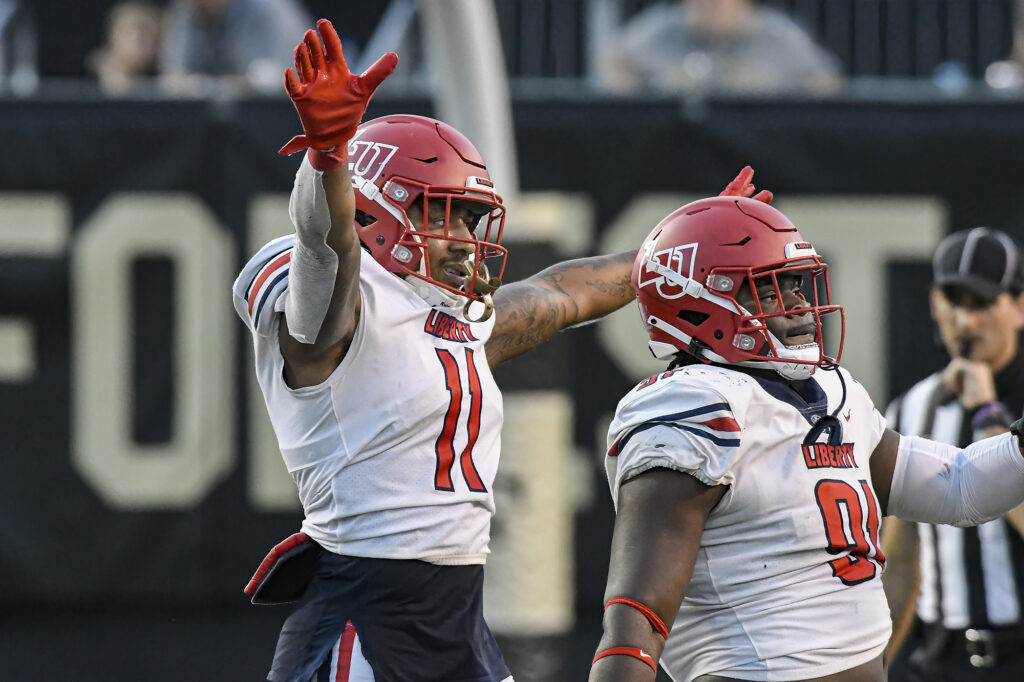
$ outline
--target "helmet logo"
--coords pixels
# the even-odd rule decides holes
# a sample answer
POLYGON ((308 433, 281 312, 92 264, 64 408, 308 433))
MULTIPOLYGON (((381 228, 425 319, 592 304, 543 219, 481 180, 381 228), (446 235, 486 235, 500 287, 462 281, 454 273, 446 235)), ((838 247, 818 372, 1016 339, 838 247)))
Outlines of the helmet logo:
POLYGON ((687 294, 687 284, 691 280, 698 247, 696 242, 671 247, 667 249, 655 252, 656 240, 650 240, 644 248, 643 266, 640 271, 638 279, 638 288, 640 289, 653 284, 659 297, 663 299, 677 299, 687 294))
POLYGON ((398 146, 377 142, 354 139, 349 142, 350 169, 352 173, 370 182, 374 182, 382 173, 387 164, 398 150, 398 146))

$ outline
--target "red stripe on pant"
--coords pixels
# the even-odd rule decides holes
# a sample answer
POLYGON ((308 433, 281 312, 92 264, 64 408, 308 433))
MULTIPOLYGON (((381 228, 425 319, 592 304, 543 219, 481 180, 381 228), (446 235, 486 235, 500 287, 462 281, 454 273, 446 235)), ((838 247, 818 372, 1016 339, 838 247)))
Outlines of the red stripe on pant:
POLYGON ((334 682, 348 682, 350 672, 352 655, 356 633, 355 627, 350 620, 346 625, 345 629, 339 641, 338 648, 338 654, 336 671, 334 682))

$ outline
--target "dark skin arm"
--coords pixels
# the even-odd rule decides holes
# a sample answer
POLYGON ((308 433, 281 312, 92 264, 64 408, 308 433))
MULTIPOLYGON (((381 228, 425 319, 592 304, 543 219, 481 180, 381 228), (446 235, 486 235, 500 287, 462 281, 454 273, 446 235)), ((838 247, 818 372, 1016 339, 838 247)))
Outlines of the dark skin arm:
POLYGON ((284 316, 279 330, 279 343, 284 362, 284 376, 288 386, 294 388, 316 385, 326 380, 342 360, 353 338, 359 317, 360 303, 358 292, 358 280, 361 249, 354 225, 355 201, 346 163, 336 169, 322 174, 331 220, 331 227, 325 241, 338 257, 338 266, 331 302, 317 338, 313 344, 302 343, 290 336, 284 316))
MULTIPOLYGON (((647 605, 667 624, 671 625, 690 581, 708 515, 727 490, 724 486, 706 486, 689 475, 664 469, 654 469, 628 481, 620 487, 605 600, 623 595, 647 605)), ((657 660, 663 651, 665 641, 655 633, 644 616, 629 606, 616 604, 609 607, 604 614, 604 630, 597 652, 620 646, 641 648, 657 660)), ((656 675, 647 664, 630 656, 616 655, 600 659, 591 669, 590 682, 652 682, 656 675)), ((876 493, 884 509, 888 501, 899 435, 887 429, 871 459, 876 493)), ((884 679, 883 665, 880 657, 852 669, 822 677, 814 678, 815 682, 847 682, 884 679)), ((713 675, 699 677, 700 682, 711 682, 728 679, 713 675)))
POLYGON ((888 504, 900 437, 898 433, 891 429, 886 429, 870 457, 870 468, 872 479, 872 485, 882 511, 883 516, 887 515, 888 504))
MULTIPOLYGON (((727 490, 724 486, 709 487, 688 474, 666 469, 653 469, 629 480, 620 487, 605 600, 617 597, 627 597, 646 605, 670 628, 691 578, 707 516, 727 490)), ((628 605, 614 604, 604 612, 603 633, 597 651, 620 646, 637 647, 647 652, 657 661, 666 643, 640 612, 628 605)), ((615 655, 602 658, 591 669, 589 682, 652 682, 657 674, 644 662, 629 656, 615 655)))
POLYGON ((629 281, 636 252, 630 251, 613 255, 571 260, 554 265, 524 280, 502 286, 494 295, 496 322, 491 336, 486 345, 487 358, 491 367, 532 349, 567 327, 600 318, 635 300, 635 293, 629 281))

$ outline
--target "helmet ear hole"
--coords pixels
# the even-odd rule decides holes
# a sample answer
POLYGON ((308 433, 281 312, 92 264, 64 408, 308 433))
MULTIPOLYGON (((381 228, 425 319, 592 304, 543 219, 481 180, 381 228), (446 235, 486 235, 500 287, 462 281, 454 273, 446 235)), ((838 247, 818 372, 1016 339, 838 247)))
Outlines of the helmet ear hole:
POLYGON ((355 212, 355 220, 360 226, 365 227, 377 222, 377 218, 363 211, 357 209, 355 212))
POLYGON ((710 315, 704 312, 688 310, 682 310, 678 312, 677 316, 684 321, 694 326, 698 326, 708 319, 710 315))

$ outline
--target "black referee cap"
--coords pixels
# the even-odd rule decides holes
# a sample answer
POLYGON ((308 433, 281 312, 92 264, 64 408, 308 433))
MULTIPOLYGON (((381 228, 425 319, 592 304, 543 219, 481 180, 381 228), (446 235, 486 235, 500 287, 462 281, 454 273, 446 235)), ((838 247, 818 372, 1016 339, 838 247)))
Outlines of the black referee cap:
POLYGON ((960 286, 987 301, 992 301, 1005 291, 1016 295, 1024 290, 1024 270, 1022 266, 1020 251, 1014 241, 1004 232, 983 227, 977 227, 948 235, 937 247, 933 260, 934 284, 938 286, 960 286))

